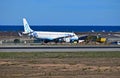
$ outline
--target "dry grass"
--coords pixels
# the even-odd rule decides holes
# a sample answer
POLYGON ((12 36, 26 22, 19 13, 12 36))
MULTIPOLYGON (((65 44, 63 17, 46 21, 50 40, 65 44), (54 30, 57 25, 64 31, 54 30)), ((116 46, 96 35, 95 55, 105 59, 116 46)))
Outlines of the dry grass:
POLYGON ((32 57, 28 59, 29 58, 21 58, 23 57, 15 58, 1 58, 0 61, 0 78, 119 78, 120 76, 120 58, 118 57, 100 57, 96 58, 90 57, 83 57, 83 56, 81 57, 72 58, 68 57, 61 58, 53 57, 55 58, 44 57, 36 58, 32 57))

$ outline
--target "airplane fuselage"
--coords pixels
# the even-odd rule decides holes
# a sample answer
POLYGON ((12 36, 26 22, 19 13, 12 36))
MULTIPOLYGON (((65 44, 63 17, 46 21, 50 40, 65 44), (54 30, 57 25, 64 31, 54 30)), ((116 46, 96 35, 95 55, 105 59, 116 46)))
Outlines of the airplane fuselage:
POLYGON ((67 38, 71 40, 78 40, 78 38, 76 34, 68 32, 49 32, 39 31, 35 31, 31 34, 35 36, 35 38, 44 39, 52 40, 54 39, 61 38, 65 38, 63 39, 67 38))

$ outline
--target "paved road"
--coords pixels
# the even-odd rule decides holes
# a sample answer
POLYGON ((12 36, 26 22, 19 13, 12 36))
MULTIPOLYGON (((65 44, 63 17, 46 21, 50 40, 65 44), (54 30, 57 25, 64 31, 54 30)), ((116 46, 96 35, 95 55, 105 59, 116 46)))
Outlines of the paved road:
POLYGON ((92 46, 94 47, 86 46, 88 47, 85 46, 81 47, 83 46, 75 47, 57 47, 53 46, 55 47, 0 47, 0 52, 73 52, 88 51, 100 51, 98 52, 103 51, 109 51, 107 52, 116 51, 120 51, 120 46, 115 47, 113 46, 103 46, 105 47, 101 46, 96 46, 98 47, 92 46))

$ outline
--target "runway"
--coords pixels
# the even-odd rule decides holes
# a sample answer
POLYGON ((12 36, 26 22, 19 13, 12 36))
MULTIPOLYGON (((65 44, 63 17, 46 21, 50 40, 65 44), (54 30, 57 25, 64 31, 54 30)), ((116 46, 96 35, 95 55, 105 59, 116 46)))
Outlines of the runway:
POLYGON ((104 51, 108 52, 115 51, 120 51, 120 46, 114 46, 116 47, 112 46, 91 46, 93 47, 89 46, 79 46, 75 47, 71 46, 67 47, 69 46, 64 47, 66 46, 62 47, 63 46, 54 46, 40 47, 31 46, 27 47, 0 47, 0 52, 78 52, 93 51, 99 52, 104 51))

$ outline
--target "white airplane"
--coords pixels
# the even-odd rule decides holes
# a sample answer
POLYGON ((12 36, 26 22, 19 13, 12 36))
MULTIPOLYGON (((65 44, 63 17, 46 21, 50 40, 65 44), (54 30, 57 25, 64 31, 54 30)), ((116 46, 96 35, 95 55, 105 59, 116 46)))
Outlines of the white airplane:
POLYGON ((35 31, 31 29, 27 22, 25 18, 23 18, 24 30, 23 34, 28 34, 28 36, 38 39, 46 43, 52 41, 57 42, 62 41, 67 42, 71 42, 78 41, 78 37, 75 33, 65 32, 53 32, 39 31, 35 31))

